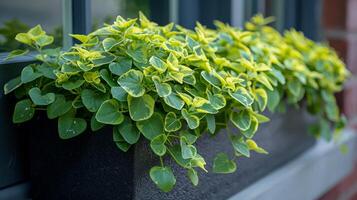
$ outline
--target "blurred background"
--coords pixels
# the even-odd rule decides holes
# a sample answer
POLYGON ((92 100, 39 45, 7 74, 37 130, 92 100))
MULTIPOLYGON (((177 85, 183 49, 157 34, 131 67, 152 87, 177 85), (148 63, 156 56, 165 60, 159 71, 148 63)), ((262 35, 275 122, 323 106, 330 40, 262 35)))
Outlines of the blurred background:
MULTIPOLYGON (((9 51, 22 46, 13 39, 17 33, 26 31, 31 27, 40 24, 50 34, 55 36, 55 45, 68 48, 73 42, 68 33, 88 33, 106 23, 111 23, 119 15, 132 18, 136 17, 140 10, 154 21, 163 24, 174 22, 189 28, 194 27, 196 20, 209 27, 213 27, 213 20, 219 20, 238 27, 244 27, 244 22, 258 13, 268 16, 274 16, 276 20, 272 25, 278 30, 282 32, 287 29, 293 28, 303 32, 309 39, 328 43, 334 48, 346 63, 351 72, 355 75, 357 71, 357 0, 104 0, 1 0, 0 5, 0 65, 9 66, 31 60, 25 57, 16 59, 10 63, 3 61, 9 51)), ((0 191, 17 184, 21 185, 20 190, 26 188, 27 175, 23 170, 26 163, 23 153, 18 147, 17 137, 10 140, 13 136, 6 135, 5 131, 0 129, 0 191)), ((338 95, 339 105, 352 124, 356 122, 357 110, 357 80, 351 79, 347 84, 345 90, 338 95)), ((344 198, 348 194, 348 198, 357 199, 357 169, 323 196, 322 200, 344 198)), ((5 74, 0 74, 0 85, 2 85, 2 78, 5 74)), ((0 128, 4 126, 0 123, 0 128)))

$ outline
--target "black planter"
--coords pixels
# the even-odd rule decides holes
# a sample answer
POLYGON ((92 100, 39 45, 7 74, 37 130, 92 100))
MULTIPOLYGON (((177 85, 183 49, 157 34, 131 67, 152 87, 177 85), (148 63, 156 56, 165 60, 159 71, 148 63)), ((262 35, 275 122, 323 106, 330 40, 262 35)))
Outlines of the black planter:
MULTIPOLYGON (((30 142, 32 190, 32 199, 103 199, 176 199, 225 199, 240 191, 245 187, 292 159, 314 144, 314 139, 306 134, 308 120, 307 114, 292 110, 285 114, 275 114, 271 116, 271 122, 262 125, 255 138, 258 144, 269 151, 269 155, 252 154, 250 159, 242 158, 238 159, 237 172, 232 174, 224 175, 200 172, 200 181, 197 187, 192 186, 186 176, 186 172, 179 167, 170 159, 164 162, 172 167, 177 179, 176 187, 169 193, 160 192, 149 178, 148 171, 151 166, 160 164, 145 141, 125 153, 117 149, 112 140, 111 129, 104 129, 96 133, 86 132, 76 138, 68 140, 59 140, 55 122, 46 120, 36 120, 35 124, 38 128, 32 130, 30 142)), ((219 133, 215 138, 202 138, 197 145, 199 153, 205 157, 210 171, 213 156, 217 153, 223 151, 229 153, 233 150, 225 134, 219 133)))
POLYGON ((0 196, 2 195, 1 190, 5 188, 24 181, 27 179, 28 171, 26 151, 27 147, 28 135, 27 129, 28 131, 30 124, 26 123, 21 125, 16 125, 12 123, 12 114, 15 104, 16 100, 13 95, 4 96, 3 86, 6 82, 15 77, 21 72, 21 68, 29 63, 18 63, 16 64, 0 64, 0 117, 0 186, 0 196))

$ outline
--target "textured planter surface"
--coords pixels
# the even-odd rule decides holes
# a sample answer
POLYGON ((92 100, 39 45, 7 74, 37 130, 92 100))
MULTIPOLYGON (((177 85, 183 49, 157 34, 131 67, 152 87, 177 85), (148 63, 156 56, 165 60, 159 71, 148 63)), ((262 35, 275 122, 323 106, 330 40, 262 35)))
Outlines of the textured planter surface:
MULTIPOLYGON (((175 189, 169 193, 160 192, 151 181, 148 174, 149 167, 160 164, 152 153, 146 142, 142 142, 127 153, 123 153, 117 149, 112 141, 112 134, 110 129, 104 129, 97 133, 87 132, 76 138, 65 141, 58 139, 57 131, 55 122, 46 120, 36 120, 38 129, 31 132, 30 150, 31 156, 31 173, 33 185, 33 190, 32 194, 34 199, 173 199, 226 199, 260 178, 292 159, 314 144, 314 139, 306 134, 308 117, 304 114, 297 111, 290 111, 286 114, 276 114, 271 117, 272 121, 261 126, 255 138, 258 144, 269 151, 270 155, 260 155, 253 153, 250 159, 244 158, 239 158, 237 164, 237 173, 225 175, 199 172, 200 180, 198 187, 193 187, 186 177, 186 172, 169 159, 164 162, 172 166, 177 179, 175 189)), ((223 131, 213 138, 202 138, 197 145, 199 153, 205 157, 208 165, 206 169, 211 170, 212 160, 216 153, 223 151, 228 153, 232 153, 232 147, 223 131)))
POLYGON ((12 114, 14 107, 15 97, 12 95, 6 96, 4 95, 3 86, 5 83, 19 74, 21 70, 21 67, 26 64, 24 63, 20 64, 14 64, 0 65, 0 83, 1 87, 0 92, 0 157, 0 189, 7 187, 14 184, 25 180, 27 176, 27 169, 26 150, 25 152, 28 137, 27 128, 30 124, 26 123, 20 126, 12 123, 12 114))

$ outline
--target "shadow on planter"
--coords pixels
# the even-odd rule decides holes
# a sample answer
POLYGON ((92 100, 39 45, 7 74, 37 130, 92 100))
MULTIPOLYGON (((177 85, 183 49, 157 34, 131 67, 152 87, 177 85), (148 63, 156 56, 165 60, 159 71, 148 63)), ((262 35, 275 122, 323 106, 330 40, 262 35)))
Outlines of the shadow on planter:
MULTIPOLYGON (((152 154, 147 142, 143 141, 126 153, 120 152, 112 141, 112 132, 110 128, 105 128, 96 133, 88 132, 84 133, 78 137, 68 140, 59 140, 57 132, 57 125, 55 121, 37 119, 34 123, 36 128, 32 130, 30 142, 31 174, 33 188, 32 193, 33 199, 139 199, 167 199, 171 200, 184 199, 225 199, 231 196, 294 158, 314 144, 315 139, 307 134, 307 125, 309 118, 306 114, 295 110, 291 110, 285 114, 275 114, 271 116, 271 121, 261 126, 255 138, 256 142, 270 153, 269 155, 260 155, 253 153, 250 159, 244 158, 239 158, 237 164, 237 172, 227 175, 199 172, 200 180, 198 187, 192 186, 186 175, 186 171, 177 166, 172 160, 168 159, 164 162, 173 168, 177 180, 175 188, 169 193, 160 192, 149 178, 148 172, 151 166, 160 164, 157 158, 152 154)), ((226 134, 220 133, 215 137, 211 138, 205 137, 198 141, 197 145, 198 151, 207 161, 207 168, 210 172, 213 157, 219 152, 231 153, 233 150, 226 134)))

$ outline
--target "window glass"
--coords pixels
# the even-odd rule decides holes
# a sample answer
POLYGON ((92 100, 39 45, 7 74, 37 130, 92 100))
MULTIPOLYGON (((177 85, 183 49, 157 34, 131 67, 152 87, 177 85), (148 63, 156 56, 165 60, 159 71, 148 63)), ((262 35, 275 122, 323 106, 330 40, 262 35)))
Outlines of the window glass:
POLYGON ((61 8, 62 4, 62 0, 1 0, 0 3, 1 12, 0 13, 0 52, 5 52, 10 51, 14 49, 21 48, 21 44, 17 42, 14 38, 18 32, 25 32, 39 23, 45 31, 49 34, 55 37, 55 46, 61 46, 62 42, 62 10, 61 8))
POLYGON ((92 29, 96 29, 104 25, 102 23, 112 23, 118 15, 119 15, 125 18, 134 18, 138 16, 138 12, 141 11, 148 16, 149 14, 149 0, 104 0, 106 1, 100 0, 92 0, 91 3, 92 21, 92 25, 93 25, 92 29))

